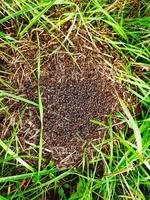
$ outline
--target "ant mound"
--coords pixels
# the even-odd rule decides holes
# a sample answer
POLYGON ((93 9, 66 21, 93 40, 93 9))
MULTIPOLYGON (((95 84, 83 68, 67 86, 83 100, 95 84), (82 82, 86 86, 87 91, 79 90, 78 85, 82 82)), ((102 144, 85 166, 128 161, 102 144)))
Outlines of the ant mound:
MULTIPOLYGON (((105 128, 92 123, 91 120, 98 120, 105 124, 110 114, 113 114, 121 109, 119 103, 118 96, 127 100, 129 96, 122 85, 115 80, 115 76, 119 67, 122 62, 116 52, 106 45, 97 44, 93 46, 92 42, 88 41, 85 37, 77 36, 73 39, 74 46, 69 47, 69 53, 64 52, 61 48, 57 51, 53 52, 56 47, 54 42, 45 41, 41 35, 41 47, 42 51, 41 62, 40 87, 42 98, 44 111, 43 124, 43 156, 48 160, 52 160, 58 167, 63 169, 69 167, 79 164, 82 160, 82 153, 84 148, 88 149, 88 155, 92 155, 92 150, 88 147, 91 142, 100 142, 104 134, 108 137, 110 136, 105 128)), ((25 111, 24 106, 19 102, 16 103, 9 100, 4 103, 9 105, 11 116, 13 116, 13 120, 17 122, 18 113, 24 113, 21 119, 20 128, 17 134, 23 151, 32 155, 32 150, 34 150, 34 155, 39 153, 36 150, 37 145, 39 145, 40 126, 39 113, 37 108, 28 106, 25 111)), ((26 57, 27 62, 23 62, 19 55, 15 54, 17 58, 16 66, 10 68, 12 69, 18 67, 12 79, 16 89, 19 85, 18 92, 21 95, 25 95, 29 100, 37 101, 37 81, 33 75, 31 77, 29 69, 31 68, 31 72, 35 71, 34 66, 36 66, 38 48, 33 42, 32 45, 27 41, 20 48, 26 57)), ((3 122, 1 126, 12 125, 12 121, 8 122, 9 118, 3 118, 3 122)), ((6 136, 6 130, 2 135, 6 136)), ((9 128, 6 129, 11 133, 9 128)))
MULTIPOLYGON (((84 146, 88 145, 92 141, 101 141, 105 128, 103 128, 95 124, 91 123, 91 120, 98 120, 106 124, 107 122, 108 115, 113 114, 120 109, 118 98, 118 94, 122 97, 124 89, 116 83, 112 77, 115 74, 111 74, 111 69, 107 67, 102 58, 99 58, 95 52, 93 53, 85 48, 82 48, 82 54, 76 54, 80 69, 78 68, 69 56, 63 53, 59 53, 51 58, 52 59, 46 61, 47 65, 43 65, 41 80, 41 87, 44 109, 44 149, 47 157, 51 159, 62 168, 67 166, 68 167, 72 166, 78 163, 82 160, 82 154, 84 146)), ((109 56, 105 55, 105 59, 110 60, 109 56)), ((111 58, 113 65, 116 61, 111 58)))
POLYGON ((98 126, 91 123, 90 120, 96 119, 101 121, 105 121, 108 114, 113 113, 117 99, 115 95, 111 85, 107 82, 107 89, 101 85, 104 85, 100 82, 105 80, 92 80, 86 79, 84 80, 67 80, 61 83, 57 83, 53 85, 49 86, 48 84, 43 85, 42 88, 44 99, 44 106, 45 110, 44 119, 44 147, 50 150, 52 154, 52 158, 54 159, 62 165, 69 163, 69 164, 73 164, 77 162, 81 156, 83 144, 87 143, 88 141, 96 139, 100 140, 102 136, 102 132, 100 131, 98 126))

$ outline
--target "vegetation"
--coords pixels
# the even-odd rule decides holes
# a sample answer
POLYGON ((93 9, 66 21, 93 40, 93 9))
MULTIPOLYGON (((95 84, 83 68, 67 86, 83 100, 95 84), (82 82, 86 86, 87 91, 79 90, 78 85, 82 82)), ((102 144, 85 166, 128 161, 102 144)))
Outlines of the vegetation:
MULTIPOLYGON (((23 154, 21 150, 18 146, 17 133, 19 129, 20 120, 15 124, 10 138, 0 138, 0 199, 67 199, 71 200, 80 199, 132 199, 143 200, 150 199, 150 136, 150 82, 149 77, 150 73, 149 69, 150 63, 150 4, 149 0, 123 0, 119 1, 101 0, 50 0, 2 0, 0 3, 0 87, 0 114, 4 112, 9 118, 14 117, 9 114, 9 108, 4 104, 6 98, 22 102, 23 105, 31 105, 38 108, 41 123, 40 134, 40 140, 36 159, 38 160, 38 167, 30 162, 31 155, 23 154), (71 44, 71 35, 74 31, 79 32, 81 28, 86 30, 94 46, 97 40, 117 50, 123 62, 121 69, 118 69, 118 78, 121 83, 126 83, 128 90, 139 99, 138 106, 143 107, 140 110, 140 115, 135 112, 135 107, 131 110, 128 109, 126 102, 120 99, 120 103, 123 109, 123 113, 116 113, 116 117, 120 118, 125 125, 123 129, 112 126, 112 116, 109 116, 109 124, 103 125, 109 132, 110 138, 103 138, 102 143, 93 146, 97 154, 89 161, 84 153, 83 158, 83 163, 81 167, 76 167, 60 172, 50 160, 47 165, 43 165, 42 149, 43 123, 43 108, 42 97, 40 88, 41 64, 42 63, 40 43, 40 35, 41 31, 45 31, 57 41, 58 48, 63 47, 65 51, 69 52, 66 41, 71 44), (12 86, 10 81, 6 80, 3 75, 5 72, 2 60, 9 58, 7 49, 11 48, 18 56, 18 52, 24 60, 26 57, 22 51, 18 47, 23 41, 24 37, 29 35, 34 32, 35 40, 38 46, 37 63, 36 69, 33 69, 37 78, 38 103, 18 95, 16 89, 12 86), (69 23, 71 25, 67 34, 62 27, 69 23), (107 151, 102 150, 106 145, 109 150, 107 151)), ((90 122, 101 126, 102 124, 98 121, 94 120, 90 122)), ((20 118, 24 115, 22 111, 20 118)))

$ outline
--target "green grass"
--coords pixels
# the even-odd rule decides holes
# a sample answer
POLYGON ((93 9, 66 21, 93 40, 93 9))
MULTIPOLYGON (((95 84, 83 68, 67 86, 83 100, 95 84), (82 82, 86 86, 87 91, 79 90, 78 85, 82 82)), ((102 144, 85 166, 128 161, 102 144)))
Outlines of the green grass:
POLYGON ((5 77, 0 75, 0 83, 5 89, 0 89, 0 113, 4 112, 8 118, 12 118, 3 100, 8 99, 21 102, 25 107, 32 106, 37 107, 41 124, 39 144, 35 147, 31 147, 37 152, 35 159, 32 155, 27 155, 22 153, 22 149, 18 146, 18 142, 17 132, 19 131, 21 118, 24 113, 20 113, 20 119, 14 125, 12 132, 12 137, 8 139, 0 138, 0 199, 39 199, 37 198, 48 199, 66 199, 73 200, 77 199, 88 200, 97 199, 112 200, 123 199, 146 200, 150 199, 150 178, 149 174, 150 168, 150 73, 150 4, 149 0, 141 0, 139 5, 131 3, 127 0, 117 1, 99 0, 80 1, 62 0, 55 0, 51 1, 43 0, 17 0, 13 1, 9 0, 0 1, 0 59, 11 59, 3 49, 9 48, 27 62, 26 57, 18 47, 28 33, 35 32, 36 37, 35 42, 38 48, 37 64, 34 70, 37 81, 37 103, 31 100, 20 96, 5 77), (67 52, 69 52, 72 58, 76 61, 65 42, 72 45, 71 36, 74 30, 78 33, 80 29, 85 29, 93 46, 99 41, 116 49, 120 55, 123 61, 122 67, 118 72, 118 78, 121 83, 126 83, 130 93, 136 96, 139 100, 139 106, 142 105, 142 109, 140 117, 135 115, 134 110, 129 110, 125 102, 120 99, 120 103, 123 109, 123 113, 117 113, 116 117, 120 118, 125 125, 123 130, 112 125, 112 117, 110 116, 107 124, 105 125, 95 119, 88 123, 94 123, 108 130, 110 134, 109 138, 103 138, 101 143, 93 146, 97 154, 89 161, 86 155, 86 151, 83 155, 83 166, 62 171, 58 170, 51 161, 43 168, 42 164, 45 160, 42 155, 43 137, 43 113, 42 96, 40 88, 40 78, 42 62, 42 49, 40 45, 40 30, 45 30, 51 36, 55 38, 58 44, 58 50, 60 46, 67 52), (71 27, 66 35, 61 28, 68 23, 72 23, 71 27), (30 162, 30 159, 34 159, 38 162, 38 167, 30 162), (106 145, 109 146, 109 152, 105 152, 103 149, 106 145), (13 29, 13 24, 16 29, 14 30, 7 30, 8 27, 13 29), (11 35, 11 31, 16 33, 11 35), (48 191, 51 196, 48 196, 48 191))

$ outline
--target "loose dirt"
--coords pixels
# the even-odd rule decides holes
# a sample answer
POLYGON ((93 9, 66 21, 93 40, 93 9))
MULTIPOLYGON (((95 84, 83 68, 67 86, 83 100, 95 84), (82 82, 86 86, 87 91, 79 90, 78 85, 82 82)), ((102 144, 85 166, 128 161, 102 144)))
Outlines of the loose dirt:
MULTIPOLYGON (((121 62, 118 54, 105 44, 105 46, 99 43, 98 44, 94 44, 87 39, 84 34, 76 36, 72 39, 74 45, 69 48, 69 53, 68 53, 60 48, 55 53, 51 54, 57 47, 54 41, 50 42, 45 39, 41 42, 42 55, 41 59, 42 63, 41 70, 40 87, 43 99, 44 115, 43 146, 43 156, 51 160, 60 168, 64 168, 79 164, 82 159, 83 148, 92 142, 100 142, 106 129, 91 123, 90 120, 95 119, 107 124, 108 115, 116 113, 115 112, 120 110, 118 96, 127 99, 127 94, 122 86, 117 83, 115 76, 121 62)), ((31 100, 37 101, 37 81, 35 78, 34 73, 36 65, 37 46, 33 42, 25 40, 24 45, 19 47, 26 57, 25 61, 19 60, 19 56, 16 52, 17 62, 11 62, 12 66, 18 67, 17 71, 13 72, 12 71, 11 80, 15 88, 18 87, 18 93, 26 97, 31 100)), ((39 144, 39 135, 40 123, 38 109, 28 106, 24 112, 23 116, 20 120, 20 127, 17 133, 21 147, 24 152, 30 152, 30 154, 38 155, 38 151, 35 146, 39 144)), ((15 124, 20 114, 20 110, 23 110, 23 104, 22 104, 8 100, 4 103, 11 107, 10 111, 15 122, 12 122, 8 116, 3 121, 3 127, 7 125, 8 126, 13 123, 15 124)), ((10 127, 8 130, 10 137, 10 127)), ((6 131, 2 134, 6 136, 6 131)))
POLYGON ((82 146, 93 140, 100 140, 102 136, 102 131, 100 131, 98 126, 91 123, 90 120, 96 119, 106 123, 107 119, 107 115, 112 114, 116 108, 117 111, 118 102, 115 90, 115 84, 109 80, 107 76, 98 71, 100 70, 94 63, 88 64, 86 62, 86 57, 84 62, 80 60, 80 62, 83 66, 80 73, 76 66, 74 66, 72 60, 67 56, 59 55, 57 61, 54 65, 50 64, 48 71, 54 75, 42 77, 41 82, 41 88, 43 95, 43 101, 45 110, 44 115, 44 136, 45 148, 50 150, 52 157, 56 160, 54 161, 61 164, 59 165, 68 165, 68 163, 73 165, 78 162, 82 155, 82 146), (63 56, 65 62, 61 63, 61 56, 63 56), (62 68, 62 63, 65 69, 60 69, 60 65, 62 68))

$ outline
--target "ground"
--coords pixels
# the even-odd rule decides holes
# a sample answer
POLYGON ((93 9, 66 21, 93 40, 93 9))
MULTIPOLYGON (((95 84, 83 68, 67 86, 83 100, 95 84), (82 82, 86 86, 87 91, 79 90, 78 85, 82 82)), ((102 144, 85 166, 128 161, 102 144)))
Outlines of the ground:
MULTIPOLYGON (((79 34, 73 35, 72 42, 75 44, 71 51, 75 56, 76 62, 75 64, 70 55, 59 50, 51 56, 43 54, 43 56, 45 61, 41 67, 40 88, 42 97, 44 112, 43 127, 43 153, 47 158, 48 160, 52 160, 58 167, 62 169, 78 165, 82 160, 83 147, 97 140, 99 143, 102 137, 102 136, 106 130, 90 122, 90 120, 98 120, 105 124, 108 120, 108 116, 118 111, 121 111, 118 98, 125 98, 126 102, 131 102, 132 98, 127 95, 127 91, 123 85, 119 84, 115 78, 117 71, 115 72, 115 68, 119 68, 122 63, 117 52, 112 53, 112 49, 97 42, 97 47, 92 47, 88 39, 84 36, 79 34), (111 70, 109 65, 105 63, 105 59, 112 66, 111 70), (106 54, 100 57, 100 53, 106 54), (114 68, 114 71, 112 72, 112 68, 114 68)), ((29 108, 22 118, 22 125, 17 134, 21 144, 21 146, 38 146, 40 130, 40 120, 37 108, 29 108)), ((13 76, 15 89, 19 90, 20 85, 20 95, 25 94, 28 99, 35 101, 37 101, 37 87, 35 78, 31 76, 29 80, 24 80, 16 86, 17 75, 13 76)), ((21 111, 22 108, 21 103, 14 103, 12 101, 4 104, 11 107, 11 114, 15 116, 18 121, 18 115, 21 111)), ((33 47, 27 40, 24 52, 27 48, 30 54, 26 56, 27 61, 30 62, 30 58, 34 58, 34 54, 38 54, 38 49, 35 44, 34 49, 32 53, 33 47)), ((20 63, 19 61, 16 63, 11 65, 15 70, 19 69, 20 63)), ((9 119, 4 118, 3 126, 10 123, 9 119)), ((22 70, 31 67, 26 64, 22 64, 22 70)), ((3 135, 10 135, 10 129, 6 132, 3 127, 4 133, 3 135)), ((29 78, 28 74, 24 70, 24 78, 29 78)), ((18 71, 18 77, 22 78, 22 73, 18 71)), ((49 42, 45 38, 44 44, 49 42)), ((44 37, 42 33, 40 37, 44 37)), ((40 46, 44 46, 42 42, 40 46)), ((16 57, 14 53, 12 57, 16 57)), ((42 56, 42 49, 41 51, 41 58, 42 56)))

